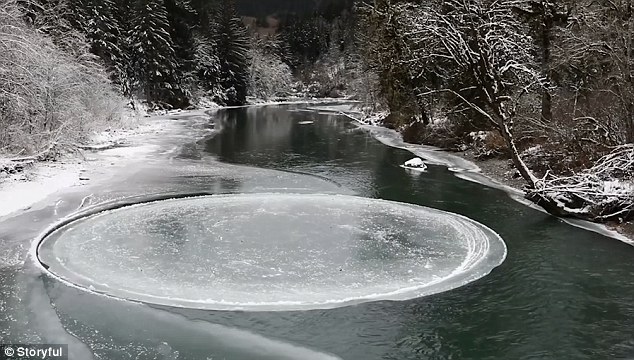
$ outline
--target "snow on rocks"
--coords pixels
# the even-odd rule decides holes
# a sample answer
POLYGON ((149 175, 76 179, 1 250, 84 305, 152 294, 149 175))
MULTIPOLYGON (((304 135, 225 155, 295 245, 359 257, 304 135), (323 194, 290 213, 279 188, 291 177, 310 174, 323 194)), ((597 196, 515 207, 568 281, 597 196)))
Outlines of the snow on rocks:
POLYGON ((427 167, 426 166, 422 159, 421 159, 417 157, 405 162, 405 164, 404 165, 408 167, 423 168, 427 167))
POLYGON ((423 171, 427 169, 426 165, 421 158, 417 157, 416 157, 405 162, 402 166, 403 167, 407 169, 417 170, 419 171, 423 171))

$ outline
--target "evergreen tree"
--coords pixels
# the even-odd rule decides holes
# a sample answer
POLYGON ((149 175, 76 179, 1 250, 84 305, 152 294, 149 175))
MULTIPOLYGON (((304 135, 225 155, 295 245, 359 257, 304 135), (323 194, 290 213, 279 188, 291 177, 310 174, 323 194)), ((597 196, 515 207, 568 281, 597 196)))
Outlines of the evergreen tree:
POLYGON ((123 94, 126 96, 131 97, 133 94, 135 79, 135 74, 133 64, 133 52, 131 43, 134 20, 131 15, 134 8, 132 3, 128 0, 113 0, 112 16, 116 19, 119 26, 119 32, 120 36, 119 41, 120 57, 115 66, 119 79, 119 84, 123 94))
POLYGON ((327 52, 330 32, 327 24, 324 19, 317 15, 306 15, 302 16, 294 15, 287 18, 282 28, 282 38, 290 54, 286 60, 289 65, 295 69, 303 68, 315 62, 323 53, 327 52))
POLYGON ((85 34, 90 44, 90 51, 101 58, 112 75, 112 79, 115 83, 119 84, 124 94, 129 93, 126 79, 127 79, 125 67, 128 60, 124 55, 122 49, 125 43, 126 39, 119 23, 118 18, 116 13, 117 5, 113 0, 77 0, 69 3, 73 16, 70 23, 77 29, 81 31, 85 34))
POLYGON ((195 76, 196 68, 195 64, 196 50, 194 35, 197 19, 197 15, 195 11, 188 0, 165 0, 165 5, 170 25, 170 35, 173 41, 177 65, 177 78, 181 79, 181 83, 186 87, 187 92, 195 86, 196 80, 195 76))
POLYGON ((219 80, 221 77, 220 60, 218 56, 217 48, 214 40, 201 32, 194 37, 194 65, 198 86, 209 96, 215 101, 224 101, 222 93, 222 89, 219 80))
POLYGON ((234 0, 222 0, 217 10, 214 33, 220 64, 221 77, 219 81, 221 85, 226 91, 226 103, 229 105, 241 105, 245 103, 248 90, 250 62, 248 56, 250 40, 245 27, 236 14, 234 0))
POLYGON ((188 105, 188 100, 182 90, 178 77, 178 64, 173 42, 170 33, 170 25, 165 7, 162 0, 139 0, 135 10, 135 25, 132 31, 131 38, 133 60, 133 69, 137 87, 145 96, 148 102, 156 104, 166 103, 176 107, 183 107, 188 105))

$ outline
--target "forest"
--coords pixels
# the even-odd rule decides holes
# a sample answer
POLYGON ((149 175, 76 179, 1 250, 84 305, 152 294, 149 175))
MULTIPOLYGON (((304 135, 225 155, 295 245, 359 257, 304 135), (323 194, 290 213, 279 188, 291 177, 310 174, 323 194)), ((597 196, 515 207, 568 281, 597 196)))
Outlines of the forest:
POLYGON ((477 159, 507 158, 525 184, 526 197, 555 214, 593 220, 621 222, 631 218, 634 201, 634 57, 632 46, 634 27, 631 1, 463 0, 427 1, 401 0, 293 2, 294 6, 244 2, 228 0, 0 0, 0 153, 16 156, 52 157, 80 141, 91 129, 118 121, 123 103, 133 108, 139 100, 154 109, 193 108, 212 102, 222 105, 243 105, 249 102, 294 98, 341 97, 358 100, 364 120, 399 130, 407 141, 432 145, 453 151, 473 151, 477 159))

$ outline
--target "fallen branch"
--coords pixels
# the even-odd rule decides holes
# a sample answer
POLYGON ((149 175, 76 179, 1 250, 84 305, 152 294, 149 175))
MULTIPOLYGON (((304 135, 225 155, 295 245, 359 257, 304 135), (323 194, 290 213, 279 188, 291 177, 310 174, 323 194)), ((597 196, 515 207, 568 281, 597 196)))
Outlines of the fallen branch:
POLYGON ((591 168, 571 176, 559 177, 548 172, 544 178, 537 180, 535 189, 528 190, 526 197, 557 216, 570 216, 593 221, 622 220, 631 218, 634 213, 634 144, 628 144, 617 147, 609 154, 603 157, 591 168))

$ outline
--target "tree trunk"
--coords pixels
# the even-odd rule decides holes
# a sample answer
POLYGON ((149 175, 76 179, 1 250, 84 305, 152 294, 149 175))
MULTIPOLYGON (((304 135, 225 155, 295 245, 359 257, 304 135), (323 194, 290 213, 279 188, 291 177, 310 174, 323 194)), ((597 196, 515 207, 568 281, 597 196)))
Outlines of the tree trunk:
MULTIPOLYGON (((544 88, 542 93, 541 110, 541 116, 542 120, 548 122, 552 121, 552 97, 548 88, 544 88)), ((546 84, 549 84, 550 80, 550 76, 547 75, 546 84)))
POLYGON ((522 177, 528 184, 529 188, 534 189, 538 180, 522 159, 517 148, 515 144, 514 138, 510 129, 508 125, 508 120, 501 119, 500 130, 505 141, 511 153, 511 158, 516 168, 519 172, 522 177))
POLYGON ((553 26, 553 19, 547 15, 544 20, 542 34, 542 72, 546 79, 544 88, 542 91, 542 101, 541 116, 542 120, 549 122, 552 120, 552 97, 550 93, 550 81, 552 80, 551 57, 551 50, 550 52, 551 43, 550 39, 553 26))
POLYGON ((512 133, 511 126, 509 126, 512 122, 508 115, 504 112, 504 105, 501 104, 493 107, 498 124, 497 125, 500 132, 504 139, 511 154, 511 158, 515 167, 523 178, 527 183, 530 189, 535 189, 538 180, 522 159, 517 147, 512 133))

